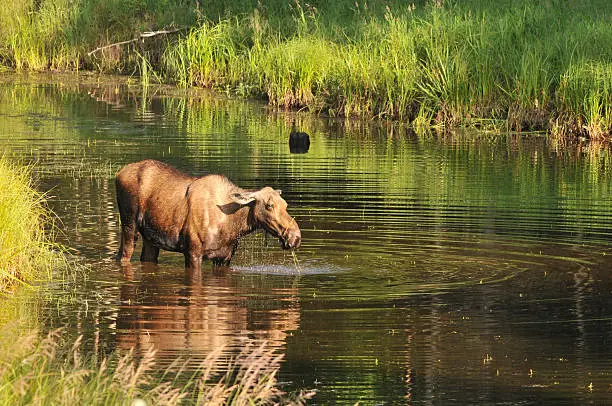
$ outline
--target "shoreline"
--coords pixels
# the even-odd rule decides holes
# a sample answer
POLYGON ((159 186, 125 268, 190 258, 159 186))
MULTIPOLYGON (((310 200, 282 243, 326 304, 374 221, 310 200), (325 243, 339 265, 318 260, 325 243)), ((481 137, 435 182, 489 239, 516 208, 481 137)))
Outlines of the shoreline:
POLYGON ((176 10, 169 16, 159 0, 139 11, 126 4, 123 15, 114 15, 122 24, 114 31, 111 23, 100 18, 101 9, 76 2, 67 5, 55 0, 45 0, 36 11, 28 8, 3 12, 11 16, 30 11, 25 23, 0 29, 0 64, 17 71, 56 71, 80 73, 84 70, 135 76, 143 86, 156 82, 187 88, 210 88, 239 97, 266 101, 270 107, 281 110, 301 110, 332 116, 400 121, 421 129, 479 128, 496 131, 545 131, 556 138, 606 140, 612 136, 612 53, 608 44, 612 41, 612 5, 596 0, 562 6, 554 0, 535 6, 525 1, 489 4, 480 0, 459 3, 431 2, 373 4, 345 3, 316 7, 305 3, 276 1, 267 6, 252 7, 232 2, 218 9, 204 10, 188 5, 181 21, 176 10), (182 29, 133 42, 143 32, 160 30, 163 26, 182 29), (44 21, 53 21, 66 30, 41 37, 44 21), (87 19, 96 20, 97 27, 78 30, 87 19), (148 20, 139 15, 142 11, 150 12, 148 20), (94 28, 106 30, 104 39, 94 28))

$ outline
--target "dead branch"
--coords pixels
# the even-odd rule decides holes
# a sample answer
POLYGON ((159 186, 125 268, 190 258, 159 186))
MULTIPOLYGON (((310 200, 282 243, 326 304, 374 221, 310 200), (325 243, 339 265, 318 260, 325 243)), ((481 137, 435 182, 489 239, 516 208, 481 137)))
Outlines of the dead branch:
POLYGON ((114 43, 99 47, 87 53, 89 57, 96 53, 102 50, 131 43, 146 39, 155 36, 165 34, 170 34, 187 29, 187 27, 178 28, 167 30, 151 31, 139 33, 137 37, 129 40, 114 43))

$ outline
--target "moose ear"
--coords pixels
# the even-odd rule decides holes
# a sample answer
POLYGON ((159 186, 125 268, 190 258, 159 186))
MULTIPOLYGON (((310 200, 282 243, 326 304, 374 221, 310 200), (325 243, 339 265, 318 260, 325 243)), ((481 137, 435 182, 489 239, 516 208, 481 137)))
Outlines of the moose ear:
POLYGON ((236 192, 231 194, 232 201, 241 205, 246 205, 255 200, 255 197, 253 192, 236 192))

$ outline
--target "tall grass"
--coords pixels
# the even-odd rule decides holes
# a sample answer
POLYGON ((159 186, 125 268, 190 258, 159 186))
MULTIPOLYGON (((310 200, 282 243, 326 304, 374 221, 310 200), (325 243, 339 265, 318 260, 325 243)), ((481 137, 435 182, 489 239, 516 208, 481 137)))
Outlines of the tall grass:
POLYGON ((62 258, 54 252, 50 233, 53 228, 51 219, 47 210, 44 205, 44 197, 33 188, 29 169, 17 166, 11 163, 5 157, 0 157, 0 294, 5 292, 17 283, 27 283, 39 278, 45 274, 49 274, 62 258))
POLYGON ((577 128, 572 129, 576 131, 584 130, 593 136, 600 138, 609 137, 612 126, 612 61, 605 63, 586 62, 580 65, 576 64, 571 66, 561 79, 559 94, 563 108, 568 116, 573 118, 574 124, 577 128))
POLYGON ((549 0, 534 2, 526 0, 489 2, 481 0, 449 1, 315 2, 272 0, 265 2, 207 2, 205 7, 196 2, 162 0, 136 1, 30 0, 0 10, 0 54, 7 65, 36 69, 47 67, 90 68, 148 75, 151 71, 179 85, 214 87, 245 96, 265 97, 271 105, 345 116, 380 117, 412 122, 421 126, 498 126, 501 121, 514 130, 551 130, 558 134, 577 133, 595 138, 608 138, 612 131, 609 87, 612 58, 612 3, 606 0, 569 1, 549 0), (184 36, 160 39, 148 45, 110 48, 89 58, 85 50, 131 37, 140 30, 159 28, 173 23, 192 27, 184 36))
POLYGON ((193 24, 196 20, 195 3, 187 0, 21 0, 4 2, 0 10, 0 60, 3 65, 19 69, 38 70, 56 69, 63 70, 87 68, 100 69, 106 71, 129 73, 137 70, 140 60, 131 50, 135 48, 142 50, 143 44, 137 43, 129 48, 113 47, 99 53, 94 57, 88 57, 87 53, 99 46, 133 38, 140 32, 158 29, 172 25, 180 26, 193 24))
POLYGON ((166 54, 167 71, 183 85, 248 87, 251 94, 265 94, 271 104, 284 108, 301 108, 343 116, 384 117, 430 124, 457 126, 484 125, 502 120, 513 130, 567 129, 597 138, 609 136, 612 129, 609 94, 612 30, 608 20, 612 14, 612 5, 594 0, 583 5, 553 1, 535 4, 526 1, 486 3, 475 1, 438 6, 387 8, 383 15, 360 10, 361 20, 350 20, 354 26, 348 27, 340 21, 331 22, 314 8, 307 12, 298 5, 292 12, 294 33, 285 35, 269 26, 272 21, 259 19, 255 28, 252 18, 224 20, 220 23, 206 22, 193 30, 166 54), (227 41, 230 32, 240 33, 241 42, 227 41))
POLYGON ((58 405, 176 405, 183 404, 206 405, 262 405, 286 403, 301 405, 314 393, 285 394, 277 386, 276 375, 280 367, 281 356, 277 355, 263 343, 260 347, 247 346, 234 359, 226 360, 222 355, 222 348, 210 354, 196 372, 186 370, 185 364, 178 360, 161 373, 154 373, 155 351, 149 351, 139 359, 130 352, 105 358, 99 363, 92 358, 83 356, 80 337, 72 344, 62 341, 61 329, 53 331, 41 340, 35 332, 24 335, 14 331, 7 325, 0 330, 2 337, 18 337, 18 344, 5 346, 0 364, 0 404, 58 405), (219 365, 225 365, 227 372, 219 374, 219 365))

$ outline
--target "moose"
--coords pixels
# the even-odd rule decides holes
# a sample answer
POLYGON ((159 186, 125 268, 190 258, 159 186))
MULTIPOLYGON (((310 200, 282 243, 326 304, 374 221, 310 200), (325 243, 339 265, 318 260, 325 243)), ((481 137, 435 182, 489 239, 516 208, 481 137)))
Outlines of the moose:
POLYGON ((257 190, 243 190, 223 175, 189 176, 166 164, 155 160, 145 160, 124 166, 116 176, 116 191, 121 223, 121 242, 117 259, 124 263, 130 262, 139 233, 143 240, 140 261, 145 262, 157 262, 160 249, 184 254, 186 269, 201 269, 202 259, 211 259, 213 266, 228 266, 241 237, 261 228, 279 239, 283 249, 297 249, 301 243, 301 232, 295 220, 287 213, 287 203, 280 195, 280 191, 267 186, 257 190))

